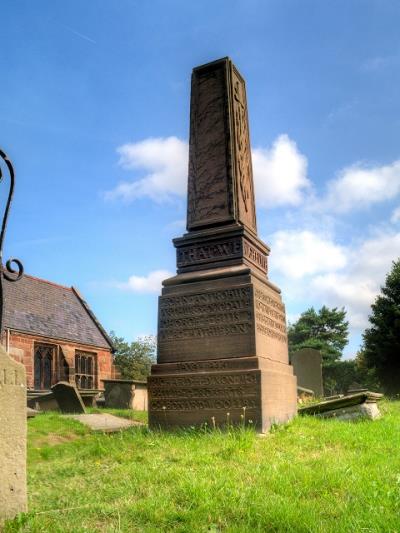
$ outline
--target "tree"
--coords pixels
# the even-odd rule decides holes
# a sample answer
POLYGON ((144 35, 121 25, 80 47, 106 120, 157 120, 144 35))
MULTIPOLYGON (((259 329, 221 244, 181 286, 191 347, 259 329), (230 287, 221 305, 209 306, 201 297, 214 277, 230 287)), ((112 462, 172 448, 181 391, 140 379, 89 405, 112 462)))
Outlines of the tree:
POLYGON ((116 336, 115 332, 111 331, 110 337, 116 350, 114 354, 114 364, 121 373, 121 377, 126 379, 145 380, 150 373, 151 366, 155 361, 156 338, 151 336, 140 338, 130 343, 126 342, 124 338, 116 336))
POLYGON ((348 321, 345 320, 346 316, 346 312, 344 308, 340 309, 335 308, 330 309, 324 305, 318 312, 312 307, 301 314, 300 318, 293 324, 289 325, 288 331, 289 353, 290 355, 302 348, 308 347, 316 349, 321 352, 323 366, 329 366, 340 359, 344 348, 348 342, 348 321))
POLYGON ((363 335, 363 360, 367 368, 373 369, 388 394, 396 394, 400 392, 400 259, 392 263, 392 268, 386 277, 385 284, 381 289, 381 293, 376 299, 372 307, 372 312, 369 317, 370 327, 366 329, 363 335))

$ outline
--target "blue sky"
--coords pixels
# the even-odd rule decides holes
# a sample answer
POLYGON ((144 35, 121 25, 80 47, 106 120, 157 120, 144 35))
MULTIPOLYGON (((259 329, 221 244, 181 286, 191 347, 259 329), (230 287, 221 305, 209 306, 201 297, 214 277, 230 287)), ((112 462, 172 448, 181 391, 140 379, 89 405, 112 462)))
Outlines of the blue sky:
POLYGON ((400 256, 400 41, 399 37, 400 5, 398 1, 223 1, 43 0, 13 0, 2 7, 2 27, 0 103, 0 145, 12 158, 17 174, 17 186, 4 255, 21 257, 28 273, 70 286, 78 286, 105 327, 129 339, 156 332, 157 302, 161 279, 176 269, 172 238, 184 232, 190 76, 193 67, 229 54, 246 80, 260 236, 271 246, 270 279, 281 286, 291 321, 309 306, 346 306, 351 325, 351 340, 345 357, 355 355, 370 307, 393 260, 400 256))

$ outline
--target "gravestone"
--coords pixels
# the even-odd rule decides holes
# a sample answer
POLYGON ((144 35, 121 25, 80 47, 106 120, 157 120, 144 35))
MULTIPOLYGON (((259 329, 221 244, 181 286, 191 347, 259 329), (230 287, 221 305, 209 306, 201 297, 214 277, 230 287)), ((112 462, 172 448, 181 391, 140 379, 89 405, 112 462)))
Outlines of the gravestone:
POLYGON ((148 379, 149 395, 149 423, 151 427, 169 428, 205 424, 242 424, 250 419, 257 429, 265 433, 274 422, 286 422, 296 414, 296 379, 288 362, 288 351, 285 310, 280 289, 268 280, 267 258, 271 250, 257 237, 257 231, 245 83, 229 57, 193 69, 192 76, 188 189, 187 234, 174 240, 177 257, 177 275, 164 281, 158 309, 158 337, 157 360, 148 379))
POLYGON ((85 413, 85 407, 78 390, 75 385, 67 382, 61 381, 51 387, 61 412, 66 413, 85 413))
POLYGON ((320 398, 323 397, 322 357, 321 354, 318 350, 311 348, 304 348, 291 355, 291 361, 297 380, 298 386, 304 388, 313 390, 315 396, 320 398))
POLYGON ((5 519, 12 518, 18 513, 27 511, 26 468, 26 444, 27 422, 26 389, 26 378, 24 366, 10 358, 0 344, 0 528, 5 519))

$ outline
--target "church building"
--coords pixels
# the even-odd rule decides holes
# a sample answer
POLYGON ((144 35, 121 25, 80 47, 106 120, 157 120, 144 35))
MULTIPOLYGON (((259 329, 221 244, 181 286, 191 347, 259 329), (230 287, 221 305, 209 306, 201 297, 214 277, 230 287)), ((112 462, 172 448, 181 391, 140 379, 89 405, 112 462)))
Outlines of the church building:
POLYGON ((16 284, 4 279, 4 326, 2 342, 9 354, 16 360, 25 364, 28 390, 49 390, 53 384, 61 380, 75 383, 80 390, 102 389, 102 379, 112 379, 116 374, 112 356, 114 348, 111 340, 79 292, 73 287, 67 287, 25 274, 16 284))

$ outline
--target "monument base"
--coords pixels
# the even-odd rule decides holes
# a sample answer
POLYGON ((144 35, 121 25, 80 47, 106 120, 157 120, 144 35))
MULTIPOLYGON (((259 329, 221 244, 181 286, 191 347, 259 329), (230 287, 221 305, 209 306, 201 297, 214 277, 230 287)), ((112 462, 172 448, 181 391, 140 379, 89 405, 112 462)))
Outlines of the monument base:
POLYGON ((210 426, 251 425, 261 432, 267 432, 273 423, 283 423, 291 419, 297 412, 297 393, 296 378, 288 361, 285 310, 281 300, 279 289, 249 268, 242 265, 180 275, 165 281, 159 304, 159 321, 158 364, 153 365, 151 375, 148 379, 149 403, 149 426, 155 428, 168 428, 206 425, 210 426))
POLYGON ((256 357, 249 357, 232 360, 226 359, 200 361, 192 363, 153 365, 152 374, 148 379, 150 405, 149 418, 149 427, 165 429, 177 427, 209 425, 207 426, 249 425, 262 432, 267 432, 272 424, 288 422, 296 413, 297 398, 296 393, 296 379, 290 366, 256 357))

